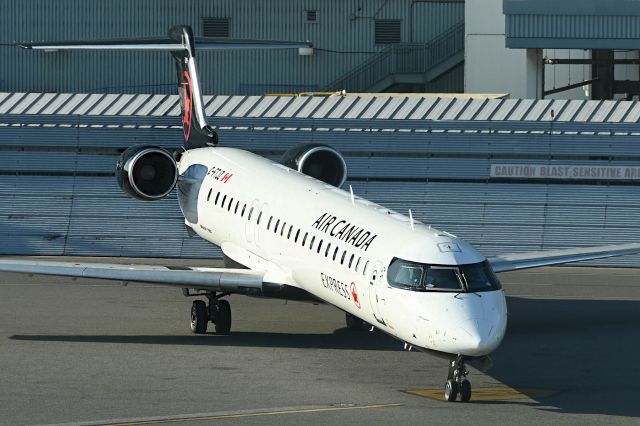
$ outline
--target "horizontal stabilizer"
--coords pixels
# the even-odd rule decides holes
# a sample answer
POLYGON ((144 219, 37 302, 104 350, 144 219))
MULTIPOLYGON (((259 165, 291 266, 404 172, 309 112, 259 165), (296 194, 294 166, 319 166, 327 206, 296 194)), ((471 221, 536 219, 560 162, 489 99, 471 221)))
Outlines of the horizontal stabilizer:
POLYGON ((168 51, 173 56, 176 68, 182 115, 182 122, 186 149, 191 149, 216 146, 218 142, 217 134, 206 121, 202 91, 199 81, 195 58, 197 50, 229 50, 311 48, 312 44, 308 42, 195 37, 190 26, 173 26, 166 37, 155 37, 120 39, 33 42, 16 43, 17 46, 27 49, 48 51, 69 50, 148 50, 168 51))
MULTIPOLYGON (((147 38, 118 39, 106 40, 84 40, 45 42, 24 42, 16 43, 17 46, 27 49, 32 49, 53 51, 58 50, 150 50, 173 51, 186 49, 184 45, 171 38, 161 37, 147 38)), ((259 40, 214 38, 195 37, 195 46, 197 50, 279 49, 300 48, 308 48, 313 46, 310 42, 259 40)))

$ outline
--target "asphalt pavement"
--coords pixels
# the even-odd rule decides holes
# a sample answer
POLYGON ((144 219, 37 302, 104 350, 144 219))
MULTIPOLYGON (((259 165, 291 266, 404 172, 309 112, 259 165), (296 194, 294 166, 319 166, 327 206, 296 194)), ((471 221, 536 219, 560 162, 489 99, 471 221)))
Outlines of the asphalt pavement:
POLYGON ((614 269, 562 267, 502 274, 510 315, 506 338, 493 357, 495 365, 487 374, 471 369, 474 398, 471 403, 447 403, 440 400, 447 369, 446 361, 423 353, 403 351, 401 343, 379 332, 351 332, 344 327, 344 313, 328 306, 231 296, 233 323, 231 336, 192 335, 189 328, 190 301, 177 289, 145 285, 124 286, 106 281, 0 274, 0 424, 164 424, 171 423, 240 425, 363 424, 638 424, 640 420, 640 368, 637 363, 640 346, 640 270, 614 269))

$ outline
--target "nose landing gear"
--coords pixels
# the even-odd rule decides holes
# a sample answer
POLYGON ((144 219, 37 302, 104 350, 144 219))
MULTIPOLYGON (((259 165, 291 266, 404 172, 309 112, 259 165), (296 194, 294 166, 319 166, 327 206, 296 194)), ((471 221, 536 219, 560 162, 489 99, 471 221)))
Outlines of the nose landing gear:
POLYGON ((465 362, 471 358, 460 355, 452 361, 449 367, 448 376, 445 386, 444 396, 446 401, 455 402, 459 394, 460 396, 460 402, 468 402, 471 398, 471 384, 466 378, 469 372, 465 367, 465 362))

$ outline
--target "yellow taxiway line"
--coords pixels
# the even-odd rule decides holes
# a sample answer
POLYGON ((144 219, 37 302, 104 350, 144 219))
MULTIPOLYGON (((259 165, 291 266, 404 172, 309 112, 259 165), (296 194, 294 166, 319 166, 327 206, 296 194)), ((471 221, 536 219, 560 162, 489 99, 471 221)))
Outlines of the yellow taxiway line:
POLYGON ((231 419, 282 415, 295 414, 304 414, 353 410, 398 407, 404 405, 399 403, 388 403, 386 404, 356 405, 313 408, 292 409, 231 414, 191 416, 187 415, 169 418, 142 419, 115 423, 103 423, 102 426, 131 426, 153 424, 160 424, 193 421, 201 421, 231 419))
MULTIPOLYGON (((471 401, 499 401, 510 400, 535 399, 549 397, 559 392, 557 390, 547 389, 542 389, 524 388, 516 389, 506 386, 496 386, 492 387, 488 387, 472 388, 472 394, 471 401)), ((431 399, 444 401, 444 389, 425 389, 423 390, 408 390, 407 393, 431 399)))

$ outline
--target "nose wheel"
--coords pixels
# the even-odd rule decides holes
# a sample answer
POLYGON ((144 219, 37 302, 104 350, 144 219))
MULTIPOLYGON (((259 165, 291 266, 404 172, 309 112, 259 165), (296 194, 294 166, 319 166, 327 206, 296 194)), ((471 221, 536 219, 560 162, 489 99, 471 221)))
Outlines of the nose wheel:
POLYGON ((461 403, 470 401, 472 392, 470 382, 466 377, 469 372, 465 367, 465 362, 470 358, 460 355, 452 361, 449 367, 448 376, 445 386, 444 393, 445 400, 449 402, 455 402, 459 394, 461 403))

